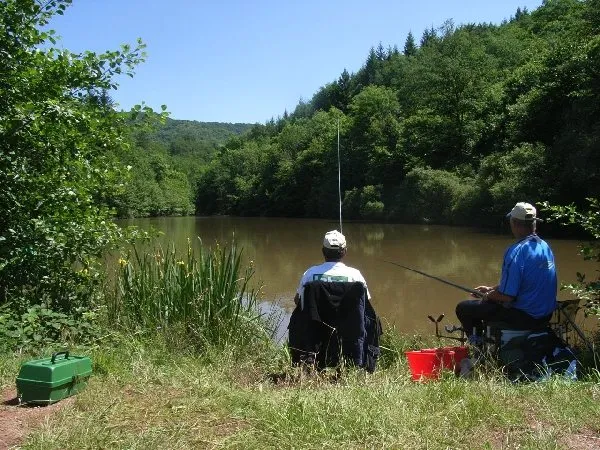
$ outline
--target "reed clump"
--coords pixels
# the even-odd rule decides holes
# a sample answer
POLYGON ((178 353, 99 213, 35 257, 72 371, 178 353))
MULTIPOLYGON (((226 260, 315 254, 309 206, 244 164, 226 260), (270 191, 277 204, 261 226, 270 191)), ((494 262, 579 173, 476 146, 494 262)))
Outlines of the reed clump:
POLYGON ((238 346, 251 342, 256 338, 266 338, 267 329, 257 308, 258 290, 250 285, 254 271, 252 264, 242 267, 242 250, 234 244, 223 246, 217 245, 210 250, 201 245, 199 252, 188 242, 187 251, 182 255, 171 245, 165 249, 158 247, 145 251, 135 248, 120 258, 114 283, 113 293, 107 301, 107 308, 109 323, 146 333, 156 331, 180 340, 182 345, 198 347, 215 346, 219 347, 238 346))

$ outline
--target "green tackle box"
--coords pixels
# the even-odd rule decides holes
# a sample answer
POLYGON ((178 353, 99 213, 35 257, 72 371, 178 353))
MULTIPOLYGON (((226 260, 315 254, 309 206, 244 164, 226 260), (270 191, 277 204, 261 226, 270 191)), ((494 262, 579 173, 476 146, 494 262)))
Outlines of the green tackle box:
POLYGON ((88 379, 92 372, 91 360, 87 357, 69 355, 68 351, 54 353, 51 358, 33 360, 23 364, 16 380, 17 394, 22 403, 51 404, 77 393, 85 387, 88 379))

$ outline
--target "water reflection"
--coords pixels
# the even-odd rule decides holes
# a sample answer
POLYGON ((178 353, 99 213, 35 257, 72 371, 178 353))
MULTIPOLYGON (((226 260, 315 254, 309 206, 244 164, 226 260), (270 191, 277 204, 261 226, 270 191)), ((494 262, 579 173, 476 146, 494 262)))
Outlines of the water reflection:
MULTIPOLYGON (((385 262, 391 261, 417 269, 466 287, 471 287, 481 284, 496 284, 499 278, 503 252, 513 241, 508 231, 504 234, 495 234, 473 229, 433 226, 386 224, 344 223, 343 230, 348 242, 348 254, 344 262, 361 270, 366 279, 373 298, 373 304, 380 316, 404 331, 433 331, 426 315, 445 313, 447 317, 444 323, 455 323, 454 306, 469 295, 459 290, 385 262)), ((233 235, 238 244, 243 247, 245 261, 253 260, 256 268, 256 283, 263 284, 262 295, 266 301, 275 301, 285 310, 290 311, 293 306, 293 296, 300 276, 309 266, 322 262, 321 243, 324 232, 337 228, 338 224, 333 221, 305 219, 215 217, 207 218, 184 217, 144 219, 124 222, 146 228, 152 226, 165 233, 158 241, 164 244, 172 242, 180 249, 185 249, 189 238, 195 247, 200 247, 199 237, 206 246, 214 246, 216 242, 231 242, 233 235)), ((549 240, 556 257, 560 282, 573 282, 577 271, 593 273, 597 267, 593 262, 584 262, 577 254, 577 241, 549 240)), ((571 298, 567 293, 561 293, 560 298, 571 298)))

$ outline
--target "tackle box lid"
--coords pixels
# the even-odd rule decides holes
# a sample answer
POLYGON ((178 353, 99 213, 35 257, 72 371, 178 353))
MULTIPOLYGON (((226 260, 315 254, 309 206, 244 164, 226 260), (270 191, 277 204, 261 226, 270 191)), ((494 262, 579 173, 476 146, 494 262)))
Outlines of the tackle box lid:
POLYGON ((38 359, 27 362, 22 365, 17 379, 17 383, 24 383, 56 387, 69 383, 77 379, 89 377, 92 372, 92 367, 90 357, 70 355, 68 351, 60 352, 54 353, 51 358, 38 359))

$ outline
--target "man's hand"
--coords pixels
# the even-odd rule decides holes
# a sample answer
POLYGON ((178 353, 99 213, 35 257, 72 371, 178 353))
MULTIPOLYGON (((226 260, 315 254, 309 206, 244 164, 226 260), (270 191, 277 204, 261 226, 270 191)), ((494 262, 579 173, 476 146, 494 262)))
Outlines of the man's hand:
POLYGON ((490 292, 495 289, 493 287, 485 286, 479 286, 475 288, 473 289, 483 295, 470 294, 474 297, 477 298, 481 298, 486 294, 490 292))
POLYGON ((486 286, 479 286, 473 289, 482 294, 479 296, 472 294, 472 296, 478 298, 483 301, 488 301, 504 303, 514 301, 515 299, 514 297, 506 295, 499 291, 499 286, 497 285, 492 287, 486 286))
POLYGON ((488 292, 494 289, 493 287, 485 286, 479 286, 474 289, 480 292, 483 293, 484 293, 488 292))

